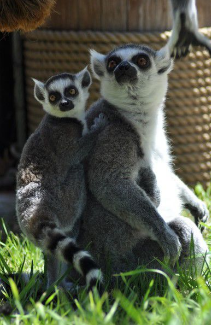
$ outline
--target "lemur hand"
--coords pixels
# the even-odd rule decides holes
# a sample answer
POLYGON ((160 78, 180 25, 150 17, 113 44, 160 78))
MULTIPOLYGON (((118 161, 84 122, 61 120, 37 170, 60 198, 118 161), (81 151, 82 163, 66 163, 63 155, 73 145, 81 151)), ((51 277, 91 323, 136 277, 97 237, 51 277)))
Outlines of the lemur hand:
POLYGON ((91 127, 91 131, 100 130, 104 129, 106 125, 107 126, 109 123, 109 121, 107 117, 102 113, 100 113, 99 116, 94 119, 94 122, 92 126, 91 127))
POLYGON ((178 13, 176 17, 175 17, 173 29, 172 34, 168 42, 169 49, 172 57, 179 58, 188 54, 191 46, 200 46, 205 47, 208 51, 211 56, 211 44, 210 40, 198 31, 197 16, 188 12, 178 13))
MULTIPOLYGON (((209 217, 209 212, 205 203, 199 199, 198 200, 194 202, 194 206, 189 204, 186 204, 185 206, 190 212, 193 216, 195 220, 196 225, 198 226, 200 220, 201 221, 205 224, 209 217)), ((202 226, 201 230, 202 232, 204 228, 202 226)))
POLYGON ((179 258, 181 251, 182 247, 177 235, 175 233, 168 225, 165 231, 164 231, 158 240, 159 244, 161 247, 164 253, 164 261, 169 263, 170 265, 174 266, 177 261, 179 258))

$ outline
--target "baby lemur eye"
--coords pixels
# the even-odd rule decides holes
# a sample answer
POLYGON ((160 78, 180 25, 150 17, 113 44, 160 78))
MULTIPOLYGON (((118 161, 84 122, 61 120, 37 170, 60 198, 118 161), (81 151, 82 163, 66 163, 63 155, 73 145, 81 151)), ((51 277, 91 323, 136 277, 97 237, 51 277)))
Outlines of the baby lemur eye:
POLYGON ((56 91, 52 92, 50 92, 49 95, 49 100, 52 104, 57 102, 61 97, 60 93, 56 91))
POLYGON ((78 95, 78 91, 76 87, 72 85, 68 87, 66 87, 64 92, 65 96, 69 97, 73 97, 77 95, 78 95))
POLYGON ((49 96, 50 101, 53 102, 56 100, 56 96, 52 94, 52 95, 49 96))
POLYGON ((76 89, 74 88, 70 88, 69 91, 70 95, 72 95, 72 96, 76 94, 76 89))

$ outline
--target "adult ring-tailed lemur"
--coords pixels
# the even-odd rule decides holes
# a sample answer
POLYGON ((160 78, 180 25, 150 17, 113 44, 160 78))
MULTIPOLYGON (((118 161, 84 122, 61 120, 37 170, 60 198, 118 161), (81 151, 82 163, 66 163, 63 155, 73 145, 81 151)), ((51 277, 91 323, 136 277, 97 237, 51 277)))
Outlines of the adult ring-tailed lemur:
POLYGON ((106 55, 91 51, 91 63, 94 74, 100 81, 102 98, 98 101, 88 110, 87 117, 88 127, 92 124, 95 117, 102 113, 108 117, 110 123, 100 134, 93 150, 89 156, 86 167, 89 188, 87 203, 83 217, 83 222, 78 239, 83 248, 90 243, 89 250, 105 273, 108 266, 112 274, 130 270, 140 265, 156 268, 162 267, 154 258, 165 259, 173 266, 178 259, 183 268, 187 264, 192 237, 195 245, 196 267, 201 270, 204 258, 208 248, 197 226, 189 219, 181 216, 182 208, 185 204, 190 208, 196 219, 206 221, 209 214, 204 203, 198 199, 174 173, 172 168, 170 151, 165 129, 163 106, 167 89, 167 76, 171 69, 171 60, 165 48, 159 51, 155 51, 145 46, 129 44, 117 48, 106 55))
POLYGON ((172 7, 173 11, 173 27, 172 34, 170 38, 168 43, 170 50, 171 55, 177 57, 185 56, 189 51, 190 45, 203 46, 208 50, 211 56, 211 44, 210 40, 200 33, 198 30, 197 10, 196 7, 195 0, 171 0, 172 7))

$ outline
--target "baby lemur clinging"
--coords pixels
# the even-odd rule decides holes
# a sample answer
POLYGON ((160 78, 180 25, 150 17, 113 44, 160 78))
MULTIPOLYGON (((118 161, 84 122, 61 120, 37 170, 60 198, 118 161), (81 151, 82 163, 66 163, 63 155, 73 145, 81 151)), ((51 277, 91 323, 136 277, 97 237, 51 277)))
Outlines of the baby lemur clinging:
POLYGON ((48 260, 48 286, 58 279, 59 273, 59 260, 72 264, 77 271, 86 278, 87 285, 91 286, 95 285, 97 281, 102 282, 103 276, 89 253, 80 249, 75 242, 78 230, 77 222, 79 221, 86 202, 86 192, 83 166, 81 162, 91 150, 98 134, 106 124, 105 119, 102 115, 94 121, 92 130, 87 134, 85 115, 85 106, 88 95, 88 89, 91 83, 91 77, 88 71, 84 70, 75 75, 66 73, 54 76, 45 83, 35 80, 34 94, 36 99, 42 104, 46 114, 36 131, 29 138, 23 150, 17 174, 17 214, 19 223, 22 230, 30 240, 47 254, 48 260))
MULTIPOLYGON (((161 259, 166 258, 173 266, 179 257, 182 265, 189 254, 191 238, 193 236, 196 254, 206 253, 207 246, 197 226, 190 220, 181 216, 183 204, 187 204, 196 219, 206 220, 208 213, 206 206, 187 187, 173 172, 168 141, 166 137, 163 106, 167 89, 167 76, 171 69, 172 63, 166 50, 155 51, 145 46, 129 44, 117 48, 106 55, 91 51, 91 63, 94 74, 100 81, 102 98, 98 101, 88 110, 87 117, 88 127, 92 124, 95 117, 102 113, 108 117, 110 122, 100 134, 87 163, 89 190, 86 208, 84 214, 83 223, 78 240, 83 245, 92 242, 90 250, 105 272, 107 261, 105 256, 109 256, 111 272, 116 273, 135 268, 139 265, 146 265, 157 268, 161 267, 154 257, 161 259)), ((197 261, 200 268, 202 258, 197 261)))

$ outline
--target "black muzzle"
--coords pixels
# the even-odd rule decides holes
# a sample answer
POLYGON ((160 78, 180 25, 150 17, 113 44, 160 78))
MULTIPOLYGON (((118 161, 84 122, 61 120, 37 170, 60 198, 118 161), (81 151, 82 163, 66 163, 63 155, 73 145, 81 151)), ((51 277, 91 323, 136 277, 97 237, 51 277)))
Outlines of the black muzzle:
POLYGON ((62 100, 59 105, 60 110, 64 112, 67 111, 68 111, 74 108, 74 105, 72 101, 67 99, 66 100, 62 100))
POLYGON ((122 83, 136 81, 137 79, 137 70, 127 61, 122 61, 116 68, 114 71, 114 73, 116 80, 118 83, 122 83))

